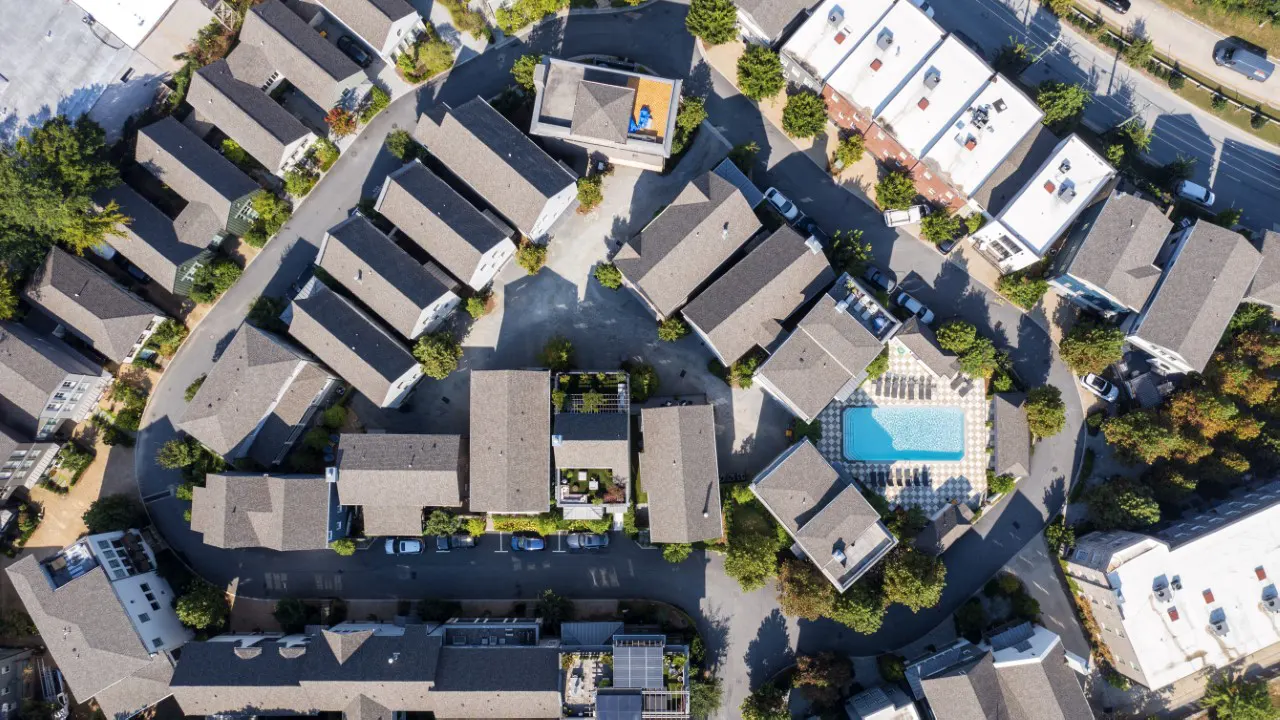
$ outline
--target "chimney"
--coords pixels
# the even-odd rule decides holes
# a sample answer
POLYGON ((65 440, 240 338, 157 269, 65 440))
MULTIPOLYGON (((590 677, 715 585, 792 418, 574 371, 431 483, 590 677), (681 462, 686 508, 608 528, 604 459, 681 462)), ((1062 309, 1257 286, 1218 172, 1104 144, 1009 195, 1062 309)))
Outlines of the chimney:
POLYGON ((920 110, 925 110, 929 107, 929 102, 928 98, 924 98, 922 97, 917 104, 920 110))
POLYGON ((1044 189, 1051 194, 1055 192, 1056 186, 1051 180, 1047 180, 1044 185, 1044 189))
POLYGON ((971 151, 975 149, 977 144, 976 139, 970 136, 965 143, 965 148, 971 151))
POLYGON ((870 67, 872 71, 877 71, 883 66, 882 62, 878 57, 871 62, 870 67))

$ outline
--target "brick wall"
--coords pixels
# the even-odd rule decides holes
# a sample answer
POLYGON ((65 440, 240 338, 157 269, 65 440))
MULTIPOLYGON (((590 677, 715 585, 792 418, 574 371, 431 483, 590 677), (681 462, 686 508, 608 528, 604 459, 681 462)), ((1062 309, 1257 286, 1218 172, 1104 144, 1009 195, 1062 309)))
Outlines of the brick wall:
POLYGON ((966 200, 963 195, 950 186, 943 177, 931 171, 922 160, 914 166, 911 171, 912 177, 921 194, 937 205, 950 207, 954 211, 958 211, 966 205, 966 200))

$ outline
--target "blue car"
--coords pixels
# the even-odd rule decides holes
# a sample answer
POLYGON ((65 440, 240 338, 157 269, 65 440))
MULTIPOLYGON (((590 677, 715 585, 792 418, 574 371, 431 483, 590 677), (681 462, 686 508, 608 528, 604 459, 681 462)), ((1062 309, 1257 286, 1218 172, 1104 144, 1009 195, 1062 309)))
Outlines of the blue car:
POLYGON ((541 537, 535 536, 517 536, 513 535, 511 539, 511 549, 514 551, 540 551, 545 549, 545 542, 541 537))

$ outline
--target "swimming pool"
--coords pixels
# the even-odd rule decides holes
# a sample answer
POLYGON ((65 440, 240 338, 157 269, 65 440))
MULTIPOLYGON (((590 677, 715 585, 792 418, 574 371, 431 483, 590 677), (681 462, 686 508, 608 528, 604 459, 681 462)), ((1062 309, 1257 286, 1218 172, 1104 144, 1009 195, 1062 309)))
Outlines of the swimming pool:
POLYGON ((866 462, 921 461, 958 461, 964 457, 964 413, 960 408, 946 407, 851 407, 845 409, 843 417, 843 439, 844 455, 848 460, 866 462))

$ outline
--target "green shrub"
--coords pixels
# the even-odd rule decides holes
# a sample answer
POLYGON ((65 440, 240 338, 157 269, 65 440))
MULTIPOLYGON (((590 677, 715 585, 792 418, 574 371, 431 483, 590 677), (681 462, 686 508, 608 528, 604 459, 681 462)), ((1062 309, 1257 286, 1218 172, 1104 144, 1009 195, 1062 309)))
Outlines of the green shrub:
POLYGON ((328 171, 340 157, 340 150, 334 143, 326 138, 319 138, 311 147, 311 151, 314 155, 315 160, 320 171, 328 171))
POLYGON ((224 592, 201 580, 195 582, 187 591, 179 597, 175 605, 176 614, 183 624, 198 630, 220 629, 226 622, 229 615, 229 606, 224 592))
POLYGON ((391 99, 389 93, 381 87, 375 85, 370 92, 360 111, 359 117, 360 123, 368 123, 377 115, 390 105, 391 99))
POLYGON ((601 263, 596 266, 593 272, 595 279, 604 287, 609 289, 616 290, 620 288, 622 284, 622 275, 619 269, 612 263, 601 263))
POLYGON ((260 248, 281 229, 291 216, 293 207, 291 201, 264 190, 255 194, 251 201, 251 206, 258 217, 244 239, 249 245, 260 248))
POLYGON ((178 321, 168 317, 160 325, 156 327, 146 344, 146 347, 156 350, 159 354, 167 358, 174 355, 182 343, 189 336, 189 331, 185 325, 178 321))
POLYGON ((525 241, 518 250, 516 255, 517 263, 531 276, 537 274, 546 262, 548 251, 546 246, 525 241))
POLYGON ((1131 36, 1126 39, 1130 42, 1121 54, 1124 58, 1132 67, 1139 68, 1145 67, 1154 50, 1154 46, 1153 41, 1149 38, 1131 36))
POLYGON ((795 93, 789 96, 782 115, 782 127, 787 134, 794 138, 812 138, 824 133, 828 122, 826 101, 822 96, 812 92, 807 91, 795 93))
POLYGON ((997 282, 997 290, 1014 304, 1024 309, 1029 309, 1035 306, 1048 290, 1048 283, 1042 275, 1043 269, 1039 265, 1019 271, 1001 276, 997 282))
POLYGON ((234 164, 240 167, 250 166, 253 162, 247 152, 233 139, 227 138, 221 142, 221 149, 222 155, 234 164))
POLYGON ((1042 123, 1047 126, 1065 126, 1074 123, 1082 114, 1087 104, 1092 101, 1092 92, 1080 84, 1070 84, 1053 81, 1045 81, 1038 87, 1036 100, 1043 113, 1042 123))
POLYGON ((573 366, 574 352, 573 343, 563 336, 556 335, 549 339, 542 349, 541 358, 544 365, 554 371, 564 371, 569 369, 573 366))
MULTIPOLYGON (((423 82, 451 68, 454 62, 454 50, 448 43, 439 37, 432 26, 428 25, 427 32, 410 47, 396 58, 396 66, 398 71, 405 80, 414 84, 423 82)), ((526 0, 516 0, 521 3, 526 0)))
POLYGON ((444 379, 456 370, 463 353, 462 347, 449 331, 444 330, 423 335, 417 342, 413 350, 414 357, 421 363, 424 375, 435 379, 444 379))
POLYGON ((543 55, 526 54, 517 59, 513 65, 511 71, 512 76, 518 86, 527 91, 534 91, 536 87, 534 76, 537 66, 542 63, 543 55))
POLYGON ((845 169, 861 161, 865 151, 865 140, 862 134, 855 132, 851 132, 841 138, 833 154, 832 170, 833 174, 845 169))
POLYGON ((1025 406, 1028 424, 1033 435, 1038 438, 1049 437, 1061 431, 1065 425, 1065 405, 1061 398, 1061 392, 1056 386, 1048 385, 1032 389, 1028 394, 1025 406))
POLYGON ((184 397, 187 402, 191 402, 194 398, 203 384, 207 376, 208 375, 201 375, 188 385, 184 392, 184 397))
POLYGON ((771 97, 782 91, 785 86, 782 64, 777 54, 765 46, 752 43, 747 45, 737 64, 737 82, 744 96, 756 101, 771 97))
POLYGON ((1001 475, 992 475, 988 481, 988 490, 990 494, 997 495, 1003 495, 1013 491, 1016 481, 1013 475, 1003 474, 1001 475))
POLYGON ((337 554, 344 557, 353 555, 356 549, 355 541, 350 538, 340 538, 330 543, 329 547, 337 554))
POLYGON ((961 219, 945 208, 922 218, 921 223, 921 233, 924 238, 935 245, 939 245, 950 240, 954 240, 961 232, 961 219))
POLYGON ((692 545, 681 543, 679 544, 668 544, 664 545, 662 550, 663 558, 670 563, 677 564, 682 562, 688 558, 693 550, 692 545))
POLYGON ((488 303, 491 298, 491 292, 485 291, 485 292, 468 298, 466 302, 466 310, 473 320, 477 320, 487 314, 488 310, 488 303))
POLYGON ((662 321, 658 325, 658 336, 660 340, 667 342, 674 342, 688 335, 689 329, 683 320, 678 316, 673 316, 662 321))
POLYGON ((964 222, 965 224, 966 232, 971 235, 975 233, 985 225, 986 220, 984 216, 980 213, 975 212, 965 218, 964 222))
POLYGON ((886 346, 868 366, 866 370, 867 376, 867 380, 874 380, 880 377, 888 370, 889 364, 888 348, 886 346))
POLYGON ((408 131, 401 129, 397 129, 388 133, 384 142, 387 149, 392 155, 401 160, 406 161, 413 160, 417 155, 420 146, 408 131))
POLYGON ((1180 91, 1185 85, 1185 76, 1180 72, 1175 70, 1169 74, 1167 80, 1168 87, 1176 92, 1180 91))
POLYGON ((685 96, 681 98, 676 119, 676 128, 672 142, 672 156, 680 155, 691 143, 698 129, 708 116, 705 106, 705 99, 698 97, 685 96))
POLYGON ((319 180, 319 176, 313 170, 296 167, 287 171, 284 176, 284 189, 291 197, 303 197, 311 191, 319 180))
POLYGON ((496 10, 497 24, 505 34, 512 35, 517 31, 532 24, 569 6, 569 0, 515 0, 496 10))
POLYGON ((632 363, 623 367, 629 374, 630 382, 629 386, 633 402, 643 402, 654 395, 658 390, 660 383, 659 377, 654 367, 643 363, 632 363))
POLYGON ((686 18, 686 28, 690 34, 713 46, 729 42, 737 37, 737 9, 732 0, 691 0, 686 18))
POLYGON ((579 203, 578 212, 583 215, 591 212, 603 202, 603 174, 580 178, 576 181, 577 185, 577 196, 579 203))
POLYGON ((195 273, 192 288, 189 295, 192 300, 198 303, 210 303, 214 302, 239 279, 243 271, 235 262, 227 258, 215 258, 209 263, 201 266, 195 273))

